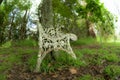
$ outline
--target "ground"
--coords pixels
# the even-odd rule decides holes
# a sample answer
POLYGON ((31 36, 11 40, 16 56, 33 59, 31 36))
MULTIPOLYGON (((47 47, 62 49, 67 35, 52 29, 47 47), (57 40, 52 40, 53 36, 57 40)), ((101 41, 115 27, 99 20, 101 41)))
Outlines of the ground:
POLYGON ((39 73, 35 73, 33 72, 35 67, 36 61, 37 59, 38 47, 34 45, 29 45, 33 43, 28 43, 29 46, 23 45, 24 44, 19 45, 15 45, 8 48, 0 48, 0 80, 120 80, 120 46, 117 44, 107 44, 105 45, 96 43, 92 44, 73 44, 73 49, 77 56, 77 60, 74 60, 71 56, 66 54, 65 52, 61 51, 55 53, 56 59, 55 61, 51 60, 49 55, 47 55, 43 62, 41 66, 41 69, 39 73))

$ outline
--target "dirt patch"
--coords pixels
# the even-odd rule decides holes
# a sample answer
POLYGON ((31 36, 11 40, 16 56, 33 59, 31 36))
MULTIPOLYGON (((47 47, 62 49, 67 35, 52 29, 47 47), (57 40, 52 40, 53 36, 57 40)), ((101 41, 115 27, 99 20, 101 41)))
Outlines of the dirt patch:
POLYGON ((23 66, 20 66, 16 65, 10 70, 9 70, 7 78, 7 80, 75 80, 80 77, 86 74, 91 74, 91 76, 104 76, 105 80, 109 80, 111 78, 103 73, 104 66, 93 65, 89 66, 76 68, 74 67, 66 67, 61 69, 57 69, 57 70, 53 72, 43 73, 39 73, 29 72, 31 71, 27 70, 27 67, 23 66))

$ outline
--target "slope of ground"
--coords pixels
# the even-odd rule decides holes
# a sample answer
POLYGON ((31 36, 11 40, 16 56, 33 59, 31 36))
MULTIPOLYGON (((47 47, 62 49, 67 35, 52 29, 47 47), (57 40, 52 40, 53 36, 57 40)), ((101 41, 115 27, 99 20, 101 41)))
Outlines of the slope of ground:
POLYGON ((40 73, 34 73, 33 71, 35 67, 36 61, 37 59, 38 47, 32 45, 30 46, 23 46, 22 44, 18 46, 15 45, 11 47, 7 48, 0 48, 0 80, 120 80, 120 46, 111 44, 113 45, 108 44, 103 46, 103 45, 94 44, 80 45, 74 45, 73 47, 75 52, 77 56, 77 60, 72 59, 71 56, 62 51, 56 52, 55 51, 56 61, 52 61, 49 55, 47 55, 42 64, 41 67, 40 73))

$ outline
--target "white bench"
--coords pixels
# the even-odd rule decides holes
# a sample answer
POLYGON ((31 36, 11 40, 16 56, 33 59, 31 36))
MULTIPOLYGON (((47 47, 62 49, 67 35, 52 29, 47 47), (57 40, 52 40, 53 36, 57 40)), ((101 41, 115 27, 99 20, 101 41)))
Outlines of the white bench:
POLYGON ((38 20, 34 21, 38 24, 37 25, 39 33, 39 50, 37 63, 36 67, 35 72, 38 72, 40 68, 41 63, 44 58, 46 55, 48 53, 54 50, 54 51, 58 50, 62 50, 67 52, 69 54, 74 58, 76 59, 76 56, 73 51, 70 45, 70 40, 76 41, 77 40, 77 36, 75 34, 69 33, 66 34, 61 32, 62 31, 58 28, 56 28, 56 29, 52 27, 46 28, 44 29, 41 24, 40 24, 38 20))

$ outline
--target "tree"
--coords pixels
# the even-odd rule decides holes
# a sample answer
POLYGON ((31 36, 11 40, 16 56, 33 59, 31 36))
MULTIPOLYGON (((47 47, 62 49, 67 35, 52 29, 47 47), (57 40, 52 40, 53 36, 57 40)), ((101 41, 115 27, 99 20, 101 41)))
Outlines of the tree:
MULTIPOLYGON (((94 26, 91 25, 96 24, 100 22, 103 23, 105 23, 105 21, 109 21, 110 19, 109 18, 112 18, 113 20, 112 16, 113 18, 113 15, 109 15, 109 17, 108 17, 107 13, 108 15, 109 11, 105 9, 104 5, 102 3, 101 4, 99 0, 84 0, 85 5, 84 3, 84 5, 79 4, 77 11, 79 13, 79 17, 80 16, 86 20, 86 27, 88 36, 92 36, 95 37, 95 33, 93 33, 94 31, 93 32, 94 26)), ((107 29, 105 30, 109 30, 108 27, 110 28, 110 26, 104 27, 107 29)), ((110 23, 111 24, 113 24, 112 20, 110 23)), ((112 29, 114 30, 113 27, 112 29)), ((103 26, 105 26, 104 24, 103 26)), ((102 27, 101 25, 100 27, 102 27)))
MULTIPOLYGON (((39 6, 39 8, 38 12, 39 10, 38 14, 40 15, 38 15, 40 19, 41 24, 42 24, 43 28, 48 28, 53 27, 53 17, 52 13, 53 15, 52 10, 52 0, 43 0, 39 6)), ((41 50, 41 43, 40 45, 41 41, 41 38, 39 33, 39 43, 40 48, 39 49, 38 58, 36 66, 35 72, 39 72, 40 66, 43 58, 45 57, 46 53, 41 54, 41 52, 44 50, 41 50)), ((41 25, 38 26, 39 28, 38 27, 39 30, 40 31, 39 27, 40 28, 41 25)), ((42 32, 38 32, 40 33, 42 32)), ((39 24, 39 23, 38 22, 38 24, 39 24)), ((41 34, 41 35, 42 35, 43 34, 41 34)))
POLYGON ((30 0, 9 0, 11 1, 7 0, 4 0, 4 2, 0 7, 0 14, 1 12, 0 17, 1 20, 0 21, 1 26, 0 24, 0 31, 1 29, 0 33, 1 37, 0 35, 1 39, 0 37, 0 43, 2 43, 6 41, 6 40, 10 40, 13 39, 11 40, 20 39, 24 39, 26 34, 26 25, 28 21, 28 11, 31 5, 32 4, 28 1, 30 0))
POLYGON ((70 31, 74 33, 78 32, 75 30, 79 30, 75 28, 78 28, 77 21, 78 17, 76 13, 76 10, 75 9, 77 4, 77 0, 57 0, 55 1, 53 0, 53 16, 54 14, 53 19, 53 26, 56 27, 64 27, 63 31, 64 29, 64 32, 70 32, 70 31))
POLYGON ((52 0, 43 0, 42 4, 45 4, 41 6, 41 3, 39 6, 39 10, 38 14, 40 15, 38 15, 41 23, 43 27, 44 25, 45 29, 47 27, 53 27, 53 14, 52 10, 53 12, 52 7, 52 0))
POLYGON ((3 1, 4 0, 0 0, 0 5, 3 1))

